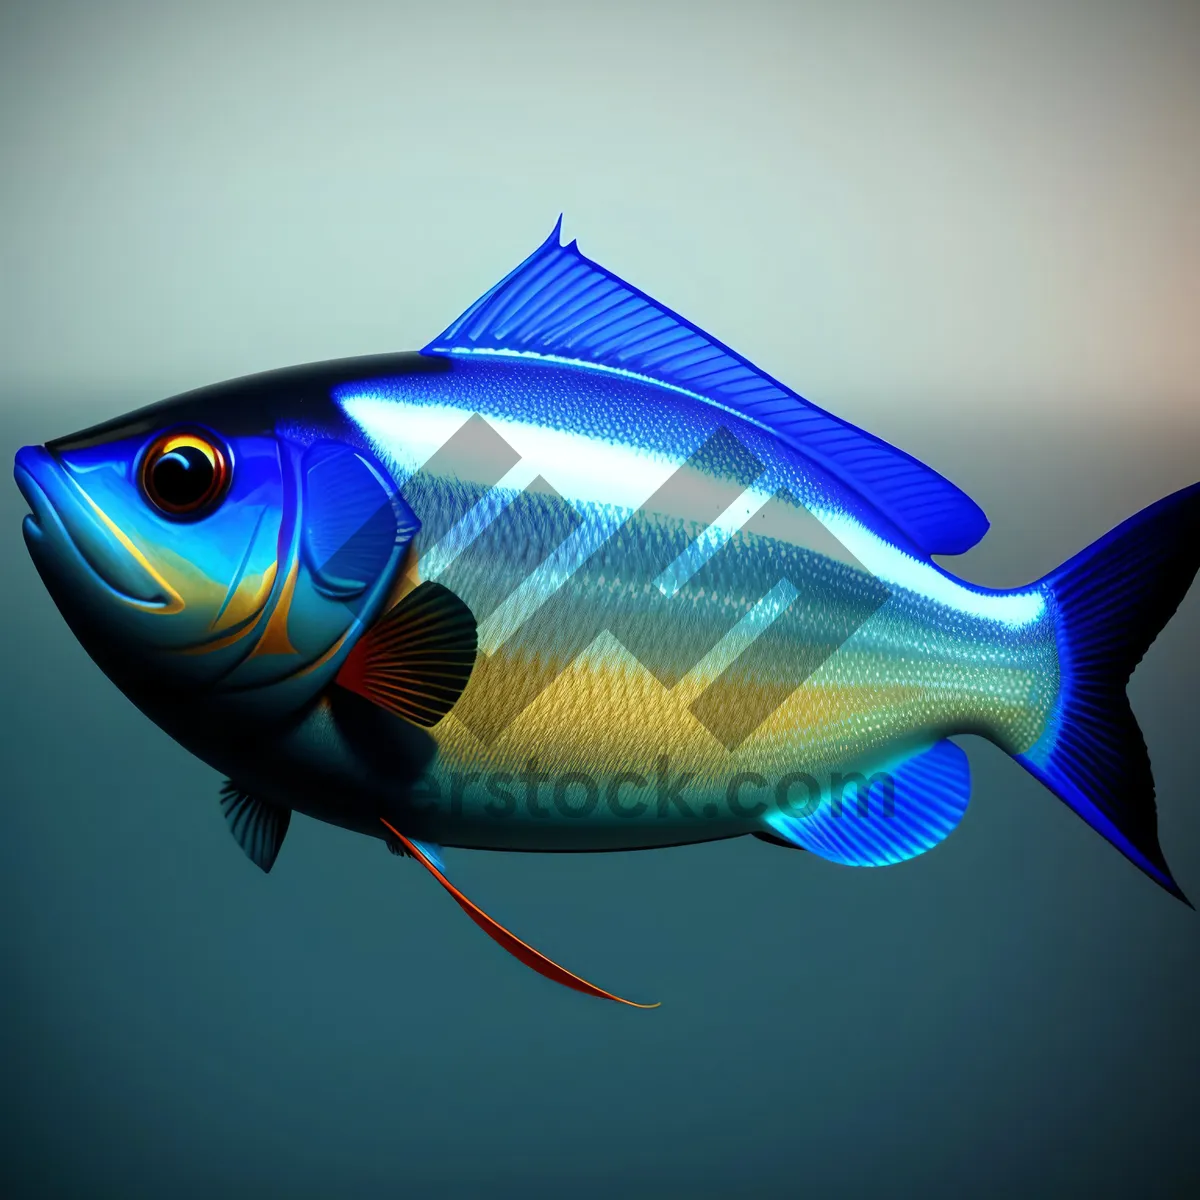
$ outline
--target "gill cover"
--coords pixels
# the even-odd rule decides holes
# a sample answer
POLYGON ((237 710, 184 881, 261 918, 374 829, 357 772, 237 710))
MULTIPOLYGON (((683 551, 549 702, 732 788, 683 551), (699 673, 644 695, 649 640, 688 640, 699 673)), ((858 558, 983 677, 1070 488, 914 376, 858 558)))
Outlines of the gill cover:
POLYGON ((320 439, 305 446, 281 437, 281 451, 285 461, 284 516, 279 535, 279 568, 271 604, 258 628, 253 649, 223 683, 223 691, 239 694, 247 705, 269 704, 276 713, 288 712, 320 691, 332 678, 359 635, 381 610, 407 547, 421 525, 383 469, 363 452, 336 440, 320 439))
POLYGON ((381 473, 359 453, 340 443, 322 440, 306 448, 301 463, 304 520, 301 535, 301 557, 311 573, 314 588, 328 598, 351 601, 361 596, 385 571, 396 547, 408 545, 419 524, 402 499, 389 487, 381 473))

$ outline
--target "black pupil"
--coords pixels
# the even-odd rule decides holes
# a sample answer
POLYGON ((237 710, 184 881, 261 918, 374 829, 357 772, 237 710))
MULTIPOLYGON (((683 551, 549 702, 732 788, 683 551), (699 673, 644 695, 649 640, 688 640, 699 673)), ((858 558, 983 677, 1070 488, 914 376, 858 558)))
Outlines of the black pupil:
POLYGON ((157 497, 166 505, 183 509, 197 504, 206 498, 212 486, 214 478, 214 463, 199 447, 183 446, 172 450, 161 456, 151 469, 153 489, 157 497))

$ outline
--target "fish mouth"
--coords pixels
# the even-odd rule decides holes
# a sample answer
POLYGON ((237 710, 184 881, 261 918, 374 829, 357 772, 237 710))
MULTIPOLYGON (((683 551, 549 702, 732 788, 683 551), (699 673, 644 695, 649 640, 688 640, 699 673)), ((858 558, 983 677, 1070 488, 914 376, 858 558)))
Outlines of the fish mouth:
POLYGON ((17 453, 14 463, 14 480, 31 511, 23 519, 22 530, 26 545, 40 572, 49 568, 54 575, 61 575, 67 566, 83 570, 85 576, 122 602, 139 608, 162 609, 168 605, 168 597, 121 543, 106 517, 69 476, 66 468, 43 446, 26 446, 17 453))
POLYGON ((37 542, 43 538, 45 525, 52 516, 52 508, 45 493, 29 470, 22 464, 19 454, 14 469, 14 477, 18 488, 31 511, 23 518, 22 531, 27 542, 37 542))

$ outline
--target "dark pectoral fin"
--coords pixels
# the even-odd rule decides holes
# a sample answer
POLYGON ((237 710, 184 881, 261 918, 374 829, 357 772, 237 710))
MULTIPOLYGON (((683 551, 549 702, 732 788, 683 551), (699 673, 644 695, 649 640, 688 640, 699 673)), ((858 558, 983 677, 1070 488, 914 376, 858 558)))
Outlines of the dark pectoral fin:
POLYGON ((471 611, 455 593, 435 582, 421 583, 362 636, 341 667, 336 681, 340 686, 417 725, 430 727, 447 714, 466 686, 477 655, 477 626, 471 611))
POLYGON ((425 867, 450 894, 463 910, 484 932, 516 958, 541 975, 571 989, 596 997, 608 999, 637 1008, 656 1008, 659 1004, 642 1004, 617 996, 590 983, 557 964, 521 940, 485 913, 450 882, 428 854, 425 844, 405 837, 386 821, 381 819, 383 824, 408 853, 425 867))
POLYGON ((265 872, 269 872, 273 866, 290 824, 291 810, 252 797, 227 779, 221 788, 220 803, 232 834, 249 859, 265 872))

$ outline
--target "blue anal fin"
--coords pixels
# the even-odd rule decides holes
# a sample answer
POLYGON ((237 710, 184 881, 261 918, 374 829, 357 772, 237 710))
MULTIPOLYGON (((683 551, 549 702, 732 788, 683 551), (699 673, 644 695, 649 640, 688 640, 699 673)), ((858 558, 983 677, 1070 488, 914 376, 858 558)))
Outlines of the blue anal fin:
POLYGON ((221 789, 220 804, 232 834, 248 858, 265 872, 269 872, 273 866, 290 824, 292 810, 263 801, 251 796, 230 780, 226 780, 221 789))
POLYGON ((969 764, 965 753, 952 742, 945 740, 902 762, 892 770, 875 773, 861 790, 848 776, 837 799, 825 794, 807 816, 797 804, 795 817, 777 812, 766 818, 772 832, 790 844, 808 850, 830 861, 856 866, 882 866, 901 862, 923 853, 940 843, 956 828, 967 806, 970 792, 969 764))
POLYGON ((565 246, 560 243, 561 220, 543 244, 423 349, 423 354, 511 356, 591 367, 633 376, 680 390, 739 414, 765 428, 842 480, 878 509, 927 554, 959 554, 978 542, 988 528, 987 518, 971 498, 937 472, 906 453, 808 401, 693 324, 585 256, 574 241, 565 246))

